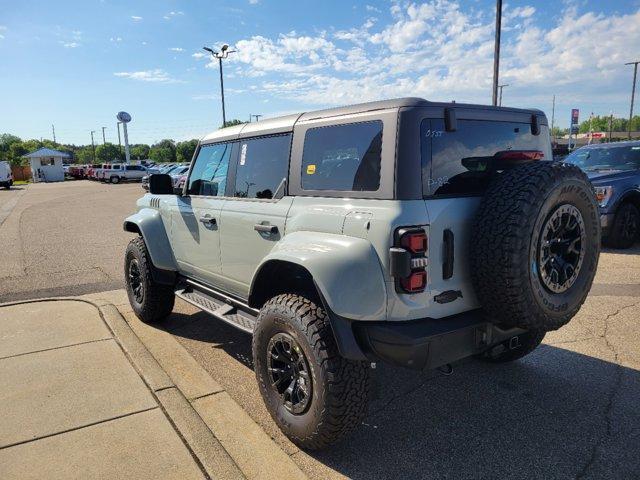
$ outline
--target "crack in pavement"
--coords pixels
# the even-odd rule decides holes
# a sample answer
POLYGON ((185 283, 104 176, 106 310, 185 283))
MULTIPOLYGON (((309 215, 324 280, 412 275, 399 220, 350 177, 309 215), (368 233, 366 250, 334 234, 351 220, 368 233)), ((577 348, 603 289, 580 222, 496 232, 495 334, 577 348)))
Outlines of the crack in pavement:
POLYGON ((622 367, 619 363, 619 353, 614 345, 608 337, 610 320, 625 310, 639 305, 640 303, 635 303, 618 309, 613 313, 608 315, 605 319, 605 327, 603 333, 597 337, 603 339, 608 349, 613 353, 616 373, 616 377, 612 385, 603 413, 606 427, 605 431, 594 445, 589 458, 585 464, 577 474, 576 479, 584 479, 591 469, 597 462, 598 458, 598 454, 604 442, 605 438, 611 437, 613 428, 612 424, 613 422, 612 413, 616 396, 618 395, 621 386, 624 371, 622 367))

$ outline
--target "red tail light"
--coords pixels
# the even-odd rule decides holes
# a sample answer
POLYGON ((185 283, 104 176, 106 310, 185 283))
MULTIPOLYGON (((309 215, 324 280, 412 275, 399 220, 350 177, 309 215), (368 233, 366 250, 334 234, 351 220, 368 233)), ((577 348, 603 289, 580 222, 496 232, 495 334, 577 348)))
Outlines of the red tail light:
POLYGON ((423 268, 422 270, 414 271, 407 277, 400 279, 400 283, 402 287, 406 292, 411 293, 417 293, 423 291, 426 286, 427 280, 427 276, 426 272, 423 268))
POLYGON ((400 241, 400 245, 413 253, 423 253, 427 251, 427 237, 425 232, 421 230, 416 232, 408 232, 401 236, 400 241))
POLYGON ((533 150, 513 150, 509 151, 501 151, 496 154, 496 158, 504 160, 539 160, 543 158, 545 154, 541 151, 533 150))
POLYGON ((425 230, 421 228, 402 228, 396 231, 394 238, 394 246, 390 252, 390 274, 396 278, 396 290, 400 293, 418 293, 425 290, 427 282, 427 273, 425 269, 427 262, 426 254, 428 250, 428 245, 427 236, 425 230))

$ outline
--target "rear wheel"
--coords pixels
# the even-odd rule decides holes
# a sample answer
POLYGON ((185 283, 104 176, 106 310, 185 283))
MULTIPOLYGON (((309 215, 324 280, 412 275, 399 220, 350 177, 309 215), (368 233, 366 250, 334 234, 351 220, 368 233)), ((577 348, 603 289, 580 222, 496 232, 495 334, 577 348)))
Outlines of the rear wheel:
POLYGON ((636 206, 630 203, 624 203, 616 212, 611 230, 604 243, 614 248, 624 249, 629 248, 637 241, 640 230, 640 212, 636 206))
POLYGON ((114 184, 118 184, 120 182, 120 178, 117 176, 112 176, 110 179, 111 183, 114 184))
POLYGON ((130 242, 125 252, 125 281, 127 293, 131 306, 138 318, 147 323, 155 323, 167 317, 172 311, 175 300, 174 290, 171 286, 159 284, 153 280, 151 271, 152 265, 146 246, 142 237, 137 237, 130 242))
POLYGON ((272 298, 261 309, 252 344, 255 371, 261 393, 269 412, 280 429, 296 444, 305 449, 320 449, 338 441, 359 425, 365 414, 369 388, 369 374, 367 363, 347 360, 339 355, 328 319, 323 309, 310 300, 299 295, 285 294, 272 298))

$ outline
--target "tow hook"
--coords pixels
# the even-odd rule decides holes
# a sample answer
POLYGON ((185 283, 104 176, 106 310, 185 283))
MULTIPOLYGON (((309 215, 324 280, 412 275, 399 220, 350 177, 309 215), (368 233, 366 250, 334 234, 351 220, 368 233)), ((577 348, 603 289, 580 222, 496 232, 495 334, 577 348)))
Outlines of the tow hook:
POLYGON ((513 350, 518 348, 519 346, 520 348, 519 336, 515 336, 510 338, 508 344, 509 350, 513 350))
POLYGON ((445 364, 445 365, 438 367, 437 370, 445 376, 449 376, 453 374, 453 368, 451 364, 445 364))

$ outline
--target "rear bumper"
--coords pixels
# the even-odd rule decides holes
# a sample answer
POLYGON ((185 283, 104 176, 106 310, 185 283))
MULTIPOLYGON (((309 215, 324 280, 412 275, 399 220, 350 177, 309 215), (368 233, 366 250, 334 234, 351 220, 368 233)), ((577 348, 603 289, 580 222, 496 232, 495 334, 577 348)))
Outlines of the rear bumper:
MULTIPOLYGON (((408 321, 363 322, 348 322, 354 339, 344 338, 345 330, 342 324, 343 338, 336 338, 342 355, 348 358, 381 361, 395 365, 420 370, 433 369, 483 352, 526 331, 516 328, 504 330, 486 321, 480 309, 439 319, 428 318, 408 321)), ((336 329, 332 318, 335 334, 336 329)))

